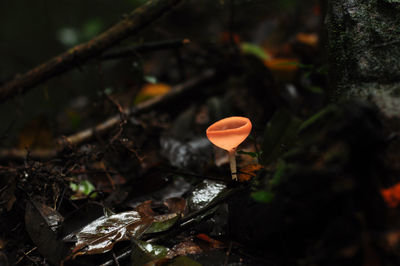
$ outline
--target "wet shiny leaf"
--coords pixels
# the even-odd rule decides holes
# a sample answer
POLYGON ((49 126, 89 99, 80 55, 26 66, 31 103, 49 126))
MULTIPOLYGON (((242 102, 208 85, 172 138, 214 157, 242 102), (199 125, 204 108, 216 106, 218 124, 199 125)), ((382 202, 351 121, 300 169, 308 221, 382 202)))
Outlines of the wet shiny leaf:
POLYGON ((153 217, 141 217, 139 213, 135 211, 129 211, 97 219, 80 230, 78 233, 74 234, 77 240, 72 252, 73 257, 84 254, 92 254, 103 253, 111 250, 116 242, 133 238, 138 237, 144 233, 149 228, 153 221, 153 217))
POLYGON ((189 208, 191 211, 195 211, 203 208, 204 207, 214 199, 221 193, 225 190, 226 186, 224 183, 210 180, 205 180, 197 186, 192 192, 189 196, 187 200, 189 208))
POLYGON ((133 241, 132 245, 131 262, 132 265, 143 265, 151 261, 162 258, 166 256, 169 250, 168 248, 158 245, 137 240, 138 241, 133 241))

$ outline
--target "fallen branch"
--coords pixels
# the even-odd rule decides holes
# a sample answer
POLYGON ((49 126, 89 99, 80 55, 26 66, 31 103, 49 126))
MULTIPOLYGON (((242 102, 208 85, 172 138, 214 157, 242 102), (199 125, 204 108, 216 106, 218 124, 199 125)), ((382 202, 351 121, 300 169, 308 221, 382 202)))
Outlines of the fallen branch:
POLYGON ((131 108, 125 108, 122 113, 114 116, 101 123, 94 127, 86 129, 82 131, 67 137, 60 138, 58 142, 63 147, 69 144, 78 145, 91 139, 97 134, 100 135, 106 132, 110 129, 118 125, 121 121, 121 115, 128 117, 132 115, 137 115, 175 102, 202 85, 218 77, 215 70, 209 70, 200 74, 194 78, 173 87, 170 92, 164 95, 155 97, 150 99, 131 108))
MULTIPOLYGON (((109 130, 119 125, 123 119, 133 115, 138 115, 145 112, 173 104, 186 97, 190 94, 200 94, 205 92, 202 90, 195 90, 206 84, 220 78, 224 79, 224 75, 220 75, 214 70, 208 70, 181 84, 172 87, 169 93, 152 98, 131 108, 123 108, 118 114, 111 117, 94 127, 88 128, 72 135, 58 138, 56 149, 45 149, 47 150, 34 149, 29 151, 30 158, 36 159, 47 160, 55 157, 60 150, 69 145, 79 145, 90 140, 94 137, 105 133, 109 130)), ((14 159, 15 160, 24 160, 26 157, 28 152, 24 149, 2 149, 0 152, 0 160, 14 159)))
POLYGON ((4 101, 10 97, 20 93, 24 93, 29 89, 47 80, 70 70, 90 59, 99 55, 107 49, 118 43, 122 40, 144 28, 182 1, 183 0, 150 0, 145 4, 131 12, 127 17, 100 35, 85 43, 78 45, 21 75, 17 75, 14 79, 6 83, 0 87, 0 102, 4 101))
POLYGON ((99 57, 99 60, 111 60, 118 59, 122 57, 128 57, 134 55, 138 53, 143 53, 153 51, 163 50, 180 48, 190 43, 190 40, 186 39, 182 39, 184 40, 175 40, 165 41, 150 43, 146 43, 139 45, 131 47, 126 48, 122 48, 116 51, 111 51, 99 57))

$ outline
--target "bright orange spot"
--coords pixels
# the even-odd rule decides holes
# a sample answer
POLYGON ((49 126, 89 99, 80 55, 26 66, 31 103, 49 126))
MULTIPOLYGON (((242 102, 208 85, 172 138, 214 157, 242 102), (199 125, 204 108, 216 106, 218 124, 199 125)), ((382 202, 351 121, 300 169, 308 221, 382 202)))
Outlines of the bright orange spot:
POLYGON ((135 100, 135 104, 142 102, 156 96, 160 96, 165 94, 169 92, 171 88, 169 85, 161 83, 156 83, 158 84, 148 84, 143 87, 138 94, 135 100))
POLYGON ((318 44, 319 39, 317 34, 313 33, 309 34, 305 33, 298 33, 296 36, 296 40, 304 44, 314 47, 316 47, 318 44))
POLYGON ((232 151, 241 143, 247 138, 251 131, 252 125, 249 119, 244 117, 229 117, 224 119, 220 120, 213 124, 206 130, 207 137, 215 146, 219 147, 228 151, 232 151))
POLYGON ((256 174, 255 172, 265 167, 259 164, 250 164, 240 169, 238 177, 239 181, 247 181, 256 176, 256 174))
POLYGON ((397 184, 389 188, 381 190, 381 195, 382 193, 383 198, 389 207, 394 208, 396 208, 400 203, 400 183, 397 183, 397 184))

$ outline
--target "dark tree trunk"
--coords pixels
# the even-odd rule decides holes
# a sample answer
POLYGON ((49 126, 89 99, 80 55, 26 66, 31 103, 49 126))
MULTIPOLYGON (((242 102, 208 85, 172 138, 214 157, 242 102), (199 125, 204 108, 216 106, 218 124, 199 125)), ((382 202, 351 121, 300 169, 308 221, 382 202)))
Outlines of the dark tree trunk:
POLYGON ((387 118, 400 118, 400 0, 326 0, 326 10, 325 23, 329 66, 330 68, 329 74, 331 90, 331 96, 335 99, 355 98, 375 103, 387 118))

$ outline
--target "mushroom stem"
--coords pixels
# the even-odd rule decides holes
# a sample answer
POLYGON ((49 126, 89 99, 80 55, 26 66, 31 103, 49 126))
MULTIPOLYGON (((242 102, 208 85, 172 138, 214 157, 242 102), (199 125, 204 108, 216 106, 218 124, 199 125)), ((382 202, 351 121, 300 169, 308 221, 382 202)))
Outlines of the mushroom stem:
POLYGON ((236 160, 235 153, 236 149, 231 149, 233 150, 228 151, 229 155, 230 167, 233 181, 234 180, 238 180, 237 175, 236 160))

